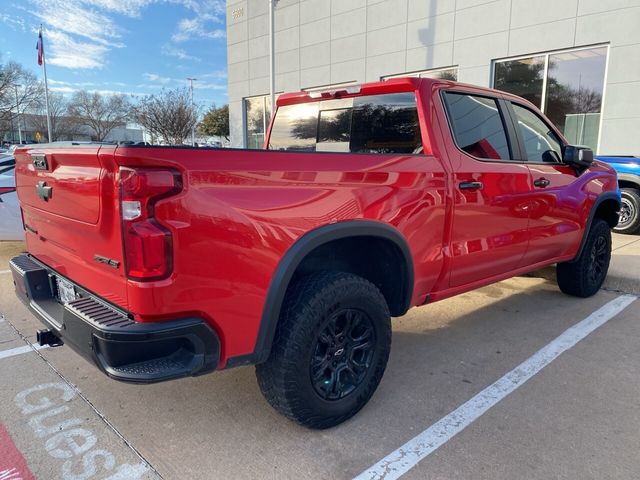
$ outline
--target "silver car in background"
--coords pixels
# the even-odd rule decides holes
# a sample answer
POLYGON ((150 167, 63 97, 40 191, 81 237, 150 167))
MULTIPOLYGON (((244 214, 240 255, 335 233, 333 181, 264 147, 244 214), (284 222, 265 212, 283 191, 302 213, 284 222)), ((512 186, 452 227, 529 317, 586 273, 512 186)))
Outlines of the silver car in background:
POLYGON ((2 153, 0 156, 0 241, 9 240, 24 240, 24 233, 19 204, 16 192, 15 175, 15 159, 12 154, 2 153))

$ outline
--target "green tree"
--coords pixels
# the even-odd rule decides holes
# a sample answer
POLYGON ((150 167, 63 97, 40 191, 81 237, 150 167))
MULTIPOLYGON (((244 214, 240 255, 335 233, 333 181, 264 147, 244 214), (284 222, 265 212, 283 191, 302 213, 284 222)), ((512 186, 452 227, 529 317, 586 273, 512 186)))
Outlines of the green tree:
POLYGON ((198 128, 200 132, 206 135, 224 137, 228 142, 229 138, 229 109, 228 104, 218 108, 214 104, 205 114, 203 119, 199 125, 198 128))

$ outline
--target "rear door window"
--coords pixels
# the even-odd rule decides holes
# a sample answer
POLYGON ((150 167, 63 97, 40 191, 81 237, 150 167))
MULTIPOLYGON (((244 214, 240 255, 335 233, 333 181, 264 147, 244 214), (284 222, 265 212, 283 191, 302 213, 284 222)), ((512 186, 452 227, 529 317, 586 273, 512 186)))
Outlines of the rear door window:
POLYGON ((444 96, 447 113, 455 141, 459 148, 471 156, 482 159, 495 160, 508 160, 512 158, 510 152, 505 125, 498 107, 497 100, 493 98, 454 92, 445 92, 444 96))
POLYGON ((410 154, 419 152, 422 145, 415 93, 402 93, 367 96, 343 99, 334 99, 311 103, 283 106, 278 109, 269 144, 269 149, 364 153, 383 153, 388 154, 399 153, 410 154))

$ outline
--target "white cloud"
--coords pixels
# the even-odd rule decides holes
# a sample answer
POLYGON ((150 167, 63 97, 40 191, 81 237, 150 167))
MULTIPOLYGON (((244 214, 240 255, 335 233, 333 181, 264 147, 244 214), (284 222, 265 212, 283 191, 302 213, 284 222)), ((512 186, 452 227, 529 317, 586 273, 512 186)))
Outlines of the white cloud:
POLYGON ((131 17, 138 17, 144 7, 156 2, 158 0, 83 0, 85 4, 91 5, 101 9, 124 15, 131 17))
POLYGON ((4 13, 0 13, 0 23, 4 23, 10 27, 15 30, 20 30, 24 32, 26 31, 26 28, 24 19, 20 17, 4 13))
POLYGON ((178 58, 182 60, 187 60, 200 62, 201 60, 198 58, 188 54, 184 49, 176 47, 172 45, 168 44, 164 44, 161 49, 161 53, 166 56, 174 57, 178 58))
POLYGON ((166 84, 171 83, 175 81, 175 79, 168 77, 161 76, 157 74, 153 73, 144 73, 143 76, 148 81, 162 84, 166 84))
POLYGON ((193 38, 203 38, 220 39, 225 38, 226 32, 221 29, 211 29, 207 28, 207 20, 201 17, 194 17, 196 18, 183 19, 178 22, 178 31, 172 35, 172 40, 177 43, 184 42, 193 38))
POLYGON ((59 31, 69 35, 84 37, 92 42, 112 47, 119 47, 124 46, 116 41, 122 36, 120 30, 111 18, 86 5, 80 0, 31 0, 35 7, 32 12, 49 30, 59 31))
POLYGON ((73 93, 78 90, 72 87, 66 86, 58 86, 56 87, 49 87, 50 92, 51 91, 58 92, 64 94, 69 94, 73 93))
POLYGON ((104 56, 108 50, 108 46, 93 43, 78 41, 73 39, 68 35, 59 31, 53 30, 47 32, 47 38, 50 42, 50 48, 44 52, 49 64, 75 69, 87 69, 102 68, 104 64, 104 56))
MULTIPOLYGON (((188 86, 188 80, 185 78, 177 78, 162 76, 155 73, 144 73, 143 75, 144 79, 150 82, 137 85, 138 88, 156 89, 163 88, 185 87, 188 86)), ((221 79, 226 78, 226 74, 220 71, 207 74, 195 75, 198 77, 193 83, 194 89, 199 90, 207 90, 226 91, 227 87, 226 83, 218 83, 214 81, 207 81, 207 79, 221 79)))
MULTIPOLYGON (((29 4, 16 7, 31 14, 45 26, 45 51, 48 63, 59 66, 74 69, 101 69, 107 62, 107 56, 112 49, 126 47, 122 40, 124 32, 117 22, 117 15, 139 17, 145 7, 158 3, 169 3, 181 6, 194 14, 193 18, 184 18, 179 20, 170 41, 160 47, 162 54, 182 60, 200 62, 201 60, 176 44, 199 38, 218 39, 225 39, 226 32, 218 26, 223 20, 226 8, 225 0, 28 0, 29 4)), ((0 12, 0 23, 5 23, 14 28, 25 28, 25 20, 0 12)))

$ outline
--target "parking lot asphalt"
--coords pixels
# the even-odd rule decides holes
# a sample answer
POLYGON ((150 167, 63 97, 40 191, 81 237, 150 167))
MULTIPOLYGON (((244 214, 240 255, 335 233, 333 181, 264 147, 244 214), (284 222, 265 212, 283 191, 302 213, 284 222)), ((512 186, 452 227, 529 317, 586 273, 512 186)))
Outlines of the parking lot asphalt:
MULTIPOLYGON (((260 395, 252 367, 241 367, 201 377, 145 386, 122 384, 109 379, 67 347, 50 348, 2 357, 34 341, 39 324, 15 297, 10 274, 0 274, 0 379, 0 422, 34 478, 158 478, 174 479, 261 478, 352 478, 366 471, 382 477, 397 478, 393 471, 371 468, 440 420, 448 418, 460 433, 435 432, 442 446, 411 464, 402 478, 464 479, 637 478, 640 467, 640 328, 639 302, 627 294, 640 295, 640 237, 615 235, 611 271, 603 290, 586 300, 560 294, 549 269, 499 283, 431 305, 413 309, 393 322, 393 343, 390 361, 381 385, 369 404, 354 418, 331 430, 313 431, 299 427, 274 412, 260 395), (454 413, 489 392, 511 372, 519 372, 534 363, 549 346, 562 345, 561 352, 504 395, 492 398, 474 422, 454 413), (583 331, 584 320, 599 319, 602 325, 583 334, 574 345, 562 341, 568 329, 583 331), (627 302, 614 312, 611 304, 627 302)), ((11 256, 24 248, 18 243, 0 244, 0 273, 11 256)), ((0 427, 0 479, 6 441, 0 427)), ((423 443, 415 450, 428 451, 423 443)), ((376 478, 369 473, 360 478, 376 478)))

